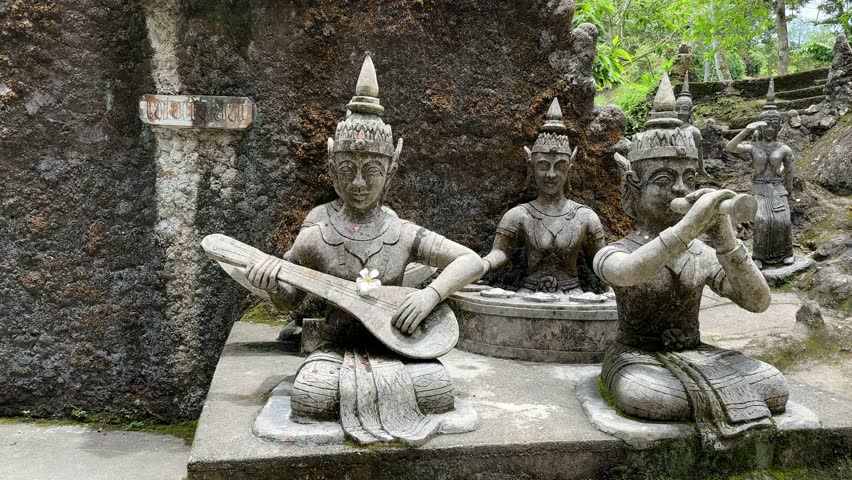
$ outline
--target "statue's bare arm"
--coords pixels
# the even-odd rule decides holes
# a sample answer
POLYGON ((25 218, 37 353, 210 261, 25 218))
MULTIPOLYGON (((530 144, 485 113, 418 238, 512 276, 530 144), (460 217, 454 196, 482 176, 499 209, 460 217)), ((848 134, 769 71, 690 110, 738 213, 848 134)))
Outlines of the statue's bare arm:
POLYGON ((748 125, 729 142, 725 145, 725 150, 732 153, 750 154, 753 148, 751 144, 742 142, 751 136, 759 127, 767 125, 765 122, 760 121, 758 122, 754 122, 748 125))
MULTIPOLYGON (((252 285, 268 292, 271 300, 277 309, 284 311, 288 311, 301 303, 306 294, 287 283, 277 280, 277 275, 282 265, 278 258, 270 255, 265 261, 257 264, 249 265, 246 269, 246 277, 252 285)), ((315 229, 311 228, 303 228, 298 235, 292 248, 285 253, 282 258, 286 261, 298 264, 303 264, 303 259, 309 258, 308 247, 312 239, 306 238, 311 236, 315 229)))
POLYGON ((588 259, 593 259, 599 250, 600 251, 606 244, 605 234, 602 223, 596 213, 589 209, 586 224, 586 237, 583 245, 584 253, 588 259))
POLYGON ((718 263, 713 273, 708 280, 707 285, 715 292, 721 296, 728 298, 736 304, 745 309, 752 312, 763 312, 769 307, 771 296, 769 288, 763 275, 751 259, 749 254, 744 245, 740 242, 732 251, 725 253, 717 253, 718 263))
POLYGON ((498 226, 493 244, 492 249, 482 260, 484 270, 483 275, 491 271, 496 270, 506 265, 512 252, 516 245, 517 232, 521 228, 519 215, 515 207, 503 216, 498 226))
POLYGON ((417 243, 414 261, 443 269, 442 273, 427 287, 410 294, 391 320, 392 324, 403 332, 412 333, 427 315, 442 301, 447 299, 451 294, 481 277, 483 273, 482 262, 478 255, 468 248, 421 228, 421 241, 417 243))
MULTIPOLYGON (((632 252, 609 248, 605 248, 598 252, 593 263, 595 273, 607 283, 617 286, 635 286, 648 280, 667 263, 685 251, 692 240, 718 222, 720 217, 717 212, 718 203, 735 195, 734 191, 724 190, 701 189, 686 196, 687 200, 694 202, 686 215, 675 225, 662 231, 659 236, 632 252)), ((725 215, 726 223, 725 228, 732 230, 730 222, 725 215)), ((731 245, 721 245, 717 241, 717 249, 723 249, 731 245)), ((731 232, 727 230, 724 234, 729 239, 731 232)))
POLYGON ((785 145, 781 147, 785 150, 784 163, 783 161, 784 171, 785 186, 788 191, 788 195, 792 197, 793 184, 794 172, 795 165, 794 164, 794 158, 792 149, 788 146, 785 145))

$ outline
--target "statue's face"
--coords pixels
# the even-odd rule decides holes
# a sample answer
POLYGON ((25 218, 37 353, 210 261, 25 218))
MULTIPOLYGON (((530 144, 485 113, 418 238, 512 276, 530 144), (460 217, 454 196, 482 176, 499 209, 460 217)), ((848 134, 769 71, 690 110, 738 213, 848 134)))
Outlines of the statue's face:
POLYGON ((691 119, 692 106, 685 102, 683 103, 678 103, 676 107, 676 112, 679 120, 685 123, 689 123, 691 119))
POLYGON ((344 203, 358 210, 366 210, 380 203, 385 185, 391 160, 389 157, 371 152, 336 152, 334 160, 335 168, 340 196, 344 203))
POLYGON ((779 132, 781 128, 781 119, 776 116, 766 118, 762 119, 768 125, 760 127, 760 133, 762 138, 766 141, 773 141, 776 139, 779 132))
POLYGON ((670 209, 671 201, 684 196, 694 191, 697 173, 698 161, 693 159, 672 161, 668 159, 664 160, 646 160, 641 163, 641 190, 636 211, 639 222, 650 220, 656 224, 668 227, 673 225, 679 221, 682 215, 674 212, 670 209))
POLYGON ((571 158, 569 154, 563 153, 548 153, 536 152, 532 154, 531 161, 536 183, 540 192, 550 195, 554 195, 564 192, 564 188, 568 175, 571 158))

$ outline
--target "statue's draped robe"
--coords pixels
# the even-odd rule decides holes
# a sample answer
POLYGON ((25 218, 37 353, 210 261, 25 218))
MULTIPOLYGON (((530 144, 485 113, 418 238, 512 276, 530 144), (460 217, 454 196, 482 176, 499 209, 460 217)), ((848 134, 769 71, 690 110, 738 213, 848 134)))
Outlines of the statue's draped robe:
POLYGON ((793 256, 791 221, 791 214, 788 201, 788 192, 784 184, 784 177, 781 167, 784 159, 785 151, 781 148, 776 148, 771 152, 761 149, 762 143, 757 141, 752 147, 752 155, 755 171, 753 178, 752 192, 758 202, 758 209, 753 224, 753 258, 769 264, 778 263, 787 258, 793 256))
MULTIPOLYGON (((454 386, 446 368, 437 360, 412 360, 392 352, 378 342, 358 320, 342 310, 333 307, 322 326, 324 345, 307 357, 297 373, 291 401, 294 421, 307 422, 322 420, 339 419, 346 434, 361 444, 396 440, 415 445, 422 443, 440 427, 439 421, 425 414, 446 412, 454 408, 454 386)), ((444 237, 390 215, 386 215, 386 223, 375 238, 364 240, 349 239, 326 217, 303 227, 293 247, 286 256, 290 262, 342 278, 355 280, 363 268, 379 270, 382 285, 401 285, 406 264, 413 262, 434 266, 444 237)))
MULTIPOLYGON (((514 240, 522 234, 527 254, 527 269, 520 291, 566 292, 580 287, 577 272, 577 259, 582 248, 588 248, 601 242, 604 237, 603 227, 598 217, 591 209, 573 201, 568 200, 563 210, 557 215, 548 215, 534 202, 519 205, 508 211, 501 220, 497 229, 498 234, 514 240)), ((594 251, 586 251, 591 259, 594 255, 594 251)))
MULTIPOLYGON (((685 251, 661 268, 647 281, 632 287, 613 287, 616 294, 619 318, 619 329, 616 342, 608 349, 603 363, 602 380, 612 394, 617 406, 629 414, 643 418, 655 420, 696 421, 705 443, 714 448, 724 448, 729 440, 746 430, 771 426, 770 413, 783 411, 788 395, 786 380, 774 367, 736 352, 722 349, 701 343, 698 317, 702 293, 705 285, 722 295, 728 287, 726 274, 713 250, 695 239, 685 251)), ((614 252, 633 252, 648 241, 636 234, 631 235, 602 249, 598 256, 603 260, 614 252)))

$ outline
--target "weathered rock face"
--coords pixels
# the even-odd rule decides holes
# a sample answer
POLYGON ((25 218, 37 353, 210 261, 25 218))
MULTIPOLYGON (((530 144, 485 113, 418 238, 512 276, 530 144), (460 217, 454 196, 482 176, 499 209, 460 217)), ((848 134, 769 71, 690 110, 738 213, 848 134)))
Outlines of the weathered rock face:
POLYGON ((805 147, 798 164, 801 174, 807 178, 819 184, 835 194, 844 195, 852 194, 852 152, 852 114, 847 114, 839 119, 835 125, 824 135, 805 147))
POLYGON ((589 24, 571 31, 571 1, 487 2, 313 2, 309 3, 180 1, 134 2, 76 0, 64 3, 11 1, 3 4, 0 94, 1 173, 6 180, 0 213, 0 357, 11 359, 0 372, 0 414, 17 414, 24 409, 43 415, 66 412, 71 405, 93 410, 128 408, 166 418, 197 415, 230 324, 236 319, 242 294, 197 247, 207 233, 221 232, 280 255, 290 246, 302 218, 313 206, 334 198, 325 163, 325 144, 352 93, 364 50, 373 52, 387 121, 405 141, 401 167, 388 202, 399 214, 485 254, 502 213, 533 195, 521 147, 532 143, 551 97, 560 96, 572 143, 581 147, 568 194, 595 209, 612 234, 622 234, 630 226, 619 205, 617 169, 609 160, 626 122, 619 109, 593 110, 595 87, 591 74, 596 32, 589 24), (145 93, 248 96, 258 105, 253 129, 243 134, 146 127, 136 118, 138 97, 145 93))
POLYGON ((163 348, 158 344, 163 322, 163 255, 152 228, 157 215, 153 201, 156 170, 151 160, 151 145, 134 112, 138 96, 153 87, 146 59, 150 54, 146 40, 144 11, 133 3, 118 1, 77 1, 61 5, 45 1, 13 1, 0 4, 0 173, 4 185, 0 193, 0 321, 0 414, 19 415, 25 408, 38 415, 67 414, 72 404, 94 409, 117 403, 132 408, 137 400, 148 401, 168 389, 169 371, 158 358, 163 348))

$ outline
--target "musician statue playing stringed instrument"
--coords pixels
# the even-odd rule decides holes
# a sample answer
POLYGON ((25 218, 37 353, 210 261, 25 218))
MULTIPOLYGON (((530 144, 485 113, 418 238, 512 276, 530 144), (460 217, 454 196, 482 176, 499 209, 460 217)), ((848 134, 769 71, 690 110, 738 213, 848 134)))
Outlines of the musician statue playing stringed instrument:
POLYGON ((308 356, 298 371, 292 387, 290 420, 306 424, 338 419, 346 435, 360 444, 395 441, 417 446, 434 433, 474 430, 479 420, 474 416, 466 425, 446 427, 440 415, 455 410, 453 380, 437 358, 452 349, 458 338, 458 326, 451 310, 442 303, 455 291, 481 277, 481 263, 477 254, 465 247, 400 218, 382 206, 397 166, 403 140, 393 145, 391 126, 383 122, 376 75, 371 58, 366 56, 346 118, 338 124, 334 137, 328 140, 329 167, 343 206, 316 217, 302 228, 293 245, 281 260, 221 235, 205 238, 205 250, 218 261, 243 264, 246 278, 254 286, 269 292, 278 306, 297 305, 306 292, 322 297, 333 306, 322 327, 326 344, 308 356), (405 268, 411 261, 444 269, 427 288, 419 290, 400 287, 405 268))

